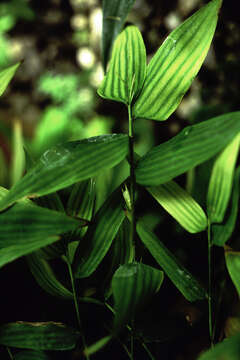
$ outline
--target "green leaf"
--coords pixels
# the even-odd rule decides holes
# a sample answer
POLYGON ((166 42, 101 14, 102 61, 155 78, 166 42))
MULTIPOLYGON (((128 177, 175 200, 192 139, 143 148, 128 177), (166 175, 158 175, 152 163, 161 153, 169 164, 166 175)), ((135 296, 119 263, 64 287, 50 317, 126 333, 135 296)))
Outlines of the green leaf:
POLYGON ((213 223, 222 223, 228 204, 232 189, 232 185, 235 167, 239 150, 240 140, 240 135, 239 133, 221 153, 217 158, 214 164, 210 180, 207 197, 207 208, 208 216, 212 224, 213 223))
POLYGON ((25 155, 23 147, 23 142, 22 125, 21 123, 18 119, 14 121, 13 128, 12 154, 11 173, 11 185, 14 185, 22 176, 24 171, 25 165, 25 155))
POLYGON ((215 346, 199 356, 197 360, 239 360, 240 356, 240 345, 239 347, 240 339, 240 334, 238 334, 225 340, 215 346))
POLYGON ((127 26, 117 38, 114 44, 111 60, 108 71, 104 78, 103 82, 98 90, 98 94, 104 98, 120 101, 126 104, 131 104, 133 98, 137 96, 142 87, 146 73, 146 52, 143 40, 140 31, 134 26, 127 26))
POLYGON ((114 325, 114 332, 116 333, 121 330, 122 327, 133 319, 136 312, 159 290, 163 280, 163 272, 159 270, 141 263, 131 263, 120 266, 115 273, 112 280, 112 285, 114 300, 114 308, 115 312, 114 325))
POLYGON ((216 117, 196 125, 186 127, 179 134, 168 141, 157 146, 152 149, 144 156, 139 161, 136 168, 136 180, 139 184, 147 186, 154 186, 162 184, 198 165, 212 157, 230 143, 240 130, 240 112, 233 112, 216 117))
POLYGON ((59 282, 56 277, 50 265, 46 260, 42 258, 38 252, 35 252, 27 256, 27 261, 31 272, 37 282, 41 288, 50 294, 58 297, 68 299, 72 299, 74 294, 70 291, 59 282))
POLYGON ((95 353, 100 350, 109 343, 109 341, 113 338, 109 335, 100 339, 96 342, 88 347, 84 349, 84 355, 87 356, 93 355, 95 353))
POLYGON ((240 296, 240 279, 239 275, 240 269, 240 252, 234 251, 228 246, 225 246, 225 259, 227 268, 230 276, 235 286, 238 293, 238 296, 240 296))
POLYGON ((10 66, 5 69, 1 71, 0 72, 0 96, 2 95, 8 85, 15 73, 20 64, 21 63, 17 63, 14 65, 10 66))
POLYGON ((128 136, 123 134, 114 134, 110 135, 104 135, 78 141, 69 142, 54 147, 44 153, 33 168, 22 178, 0 202, 0 210, 4 209, 16 201, 24 197, 36 197, 48 194, 71 185, 78 181, 92 177, 100 171, 114 166, 124 159, 128 152, 128 136))
POLYGON ((237 218, 238 211, 239 195, 239 189, 240 171, 240 167, 238 167, 235 173, 233 184, 233 188, 232 195, 229 212, 225 216, 225 218, 221 224, 212 224, 211 228, 212 230, 212 238, 213 244, 219 246, 223 246, 230 238, 234 230, 237 218))
POLYGON ((50 360, 49 358, 44 352, 35 350, 29 350, 19 352, 15 355, 14 356, 14 360, 46 360, 50 360))
POLYGON ((10 323, 0 326, 0 344, 7 346, 19 348, 25 348, 37 350, 70 350, 74 348, 79 337, 79 332, 61 323, 51 322, 26 322, 21 321, 14 323, 10 323))
POLYGON ((81 242, 80 242, 76 252, 73 264, 75 272, 75 276, 78 278, 82 278, 90 276, 96 269, 108 251, 125 217, 123 200, 122 198, 121 187, 114 191, 97 212, 90 225, 87 232, 81 242))
POLYGON ((218 13, 222 0, 213 0, 194 14, 172 32, 163 43, 148 65, 146 79, 142 91, 133 108, 133 117, 144 118, 156 120, 166 120, 175 110, 181 101, 182 98, 189 88, 193 80, 197 74, 208 52, 216 27, 218 17, 218 13))
POLYGON ((137 224, 137 231, 140 237, 144 244, 157 262, 162 268, 166 274, 186 299, 192 302, 198 300, 206 298, 207 295, 204 289, 188 270, 185 269, 175 257, 151 231, 147 229, 146 225, 140 220, 137 224))
POLYGON ((190 194, 183 189, 176 183, 173 180, 165 184, 161 185, 157 187, 148 187, 147 189, 150 193, 167 212, 175 218, 184 229, 191 233, 196 233, 204 230, 207 226, 207 219, 205 214, 203 210, 197 202, 192 198, 190 194))
POLYGON ((128 13, 136 0, 103 0, 103 19, 102 38, 102 42, 103 62, 104 70, 106 70, 108 60, 109 60, 113 43, 116 37, 122 28, 128 13))

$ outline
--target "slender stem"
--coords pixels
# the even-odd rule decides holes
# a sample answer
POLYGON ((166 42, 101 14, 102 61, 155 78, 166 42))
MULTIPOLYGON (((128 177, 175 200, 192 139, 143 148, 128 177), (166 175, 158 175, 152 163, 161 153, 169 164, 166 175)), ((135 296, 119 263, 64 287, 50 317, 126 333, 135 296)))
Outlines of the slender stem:
POLYGON ((133 249, 134 257, 132 258, 135 258, 135 237, 136 229, 135 208, 135 194, 136 182, 135 177, 134 156, 134 139, 133 122, 131 105, 128 105, 129 126, 129 152, 130 172, 130 192, 131 212, 131 237, 130 237, 133 249))
MULTIPOLYGON (((81 320, 79 311, 78 302, 77 296, 75 283, 73 274, 71 264, 67 255, 65 259, 66 260, 68 268, 71 281, 71 284, 73 293, 73 297, 75 308, 78 324, 81 335, 83 345, 84 349, 87 347, 86 344, 85 336, 84 335, 83 328, 81 320)), ((86 359, 89 360, 90 356, 86 354, 86 359)))
POLYGON ((155 358, 150 351, 147 346, 144 342, 141 342, 141 344, 149 356, 151 360, 155 360, 155 358))
POLYGON ((14 358, 9 347, 6 348, 8 353, 11 360, 14 360, 14 358))
POLYGON ((213 346, 213 331, 212 312, 212 251, 211 232, 211 224, 209 219, 208 221, 208 226, 207 230, 208 238, 208 302, 209 322, 209 335, 210 339, 211 347, 213 346))

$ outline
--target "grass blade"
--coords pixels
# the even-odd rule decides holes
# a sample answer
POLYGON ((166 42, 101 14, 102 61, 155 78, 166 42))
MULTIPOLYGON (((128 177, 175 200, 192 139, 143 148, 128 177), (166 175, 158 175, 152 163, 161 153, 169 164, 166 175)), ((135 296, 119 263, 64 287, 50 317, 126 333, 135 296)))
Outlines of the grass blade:
POLYGON ((191 233, 196 233, 205 230, 207 226, 207 219, 205 214, 203 210, 197 202, 183 189, 179 185, 173 181, 167 183, 156 187, 148 187, 147 189, 150 193, 165 210, 178 221, 181 226, 186 230, 191 233))
POLYGON ((133 114, 135 118, 143 118, 157 120, 166 120, 175 110, 197 74, 208 52, 216 27, 218 17, 218 13, 222 0, 212 0, 189 18, 172 32, 167 38, 152 59, 147 68, 147 76, 141 94, 134 105, 133 114))
POLYGON ((196 125, 186 127, 177 135, 168 141, 157 146, 152 149, 144 156, 139 161, 136 168, 136 180, 139 184, 147 186, 154 186, 162 184, 198 165, 214 156, 232 141, 235 136, 240 132, 240 112, 234 112, 215 117, 196 125))

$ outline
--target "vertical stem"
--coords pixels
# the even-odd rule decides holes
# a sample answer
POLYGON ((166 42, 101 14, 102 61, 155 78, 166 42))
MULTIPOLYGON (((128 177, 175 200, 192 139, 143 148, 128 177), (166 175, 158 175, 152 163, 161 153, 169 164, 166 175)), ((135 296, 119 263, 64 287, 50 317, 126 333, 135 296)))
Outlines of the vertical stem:
POLYGON ((135 257, 135 237, 136 229, 135 208, 135 186, 136 188, 134 161, 134 139, 133 122, 131 105, 128 105, 129 126, 129 152, 130 172, 130 192, 131 212, 131 242, 133 247, 134 259, 135 257))
MULTIPOLYGON (((66 256, 66 260, 68 268, 71 281, 74 302, 77 319, 79 328, 81 335, 83 345, 84 349, 87 347, 86 344, 85 336, 84 335, 83 328, 80 316, 78 304, 76 289, 74 278, 70 261, 69 260, 68 256, 66 256)), ((89 360, 89 357, 86 353, 86 359, 89 360)))
POLYGON ((209 218, 208 221, 208 227, 207 231, 208 237, 208 302, 209 322, 209 334, 211 346, 213 346, 213 332, 212 313, 212 253, 211 230, 211 224, 209 218))
POLYGON ((14 360, 13 356, 9 347, 6 348, 9 356, 11 360, 14 360))

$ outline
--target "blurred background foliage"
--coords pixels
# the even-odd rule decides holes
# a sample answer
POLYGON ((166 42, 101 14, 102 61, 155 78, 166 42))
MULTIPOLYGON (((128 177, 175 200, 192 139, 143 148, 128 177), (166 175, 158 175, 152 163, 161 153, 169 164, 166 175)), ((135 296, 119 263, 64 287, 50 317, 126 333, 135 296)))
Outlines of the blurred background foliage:
MULTIPOLYGON (((24 155, 21 149, 23 140, 27 151, 35 160, 48 148, 61 142, 114 132, 127 132, 128 121, 126 109, 122 104, 100 99, 96 92, 103 76, 101 52, 102 5, 100 0, 11 0, 0 3, 0 69, 19 60, 23 61, 15 76, 0 100, 0 185, 8 187, 15 183, 25 170, 24 155)), ((141 156, 151 147, 164 141, 175 135, 186 125, 202 121, 222 113, 239 110, 240 56, 240 33, 239 14, 234 0, 223 1, 217 29, 211 49, 201 70, 176 112, 166 121, 161 123, 142 119, 135 122, 136 150, 141 156)), ((136 0, 127 21, 138 26, 143 36, 147 51, 148 59, 154 54, 169 32, 208 1, 204 0, 136 0)), ((194 241, 189 242, 190 235, 183 231, 163 210, 153 203, 147 193, 143 193, 138 201, 138 216, 144 216, 150 227, 160 235, 162 240, 203 283, 207 283, 207 265, 204 273, 202 264, 207 264, 207 246, 201 234, 191 235, 194 241), (168 228, 168 234, 162 232, 162 224, 168 228), (194 245, 197 240, 198 252, 194 245)), ((182 333, 182 322, 178 320, 191 312, 191 324, 199 321, 202 308, 186 305, 173 288, 168 284, 169 299, 163 300, 165 306, 154 319, 149 315, 150 322, 143 318, 144 326, 158 329, 161 321, 165 338, 175 337, 178 330, 182 333)), ((178 179, 194 196, 204 208, 206 192, 212 162, 210 161, 178 179)), ((128 171, 128 166, 126 161, 102 175, 96 181, 98 189, 97 208, 102 203, 107 194, 115 188, 128 171)), ((187 343, 177 344, 182 348, 177 359, 191 359, 191 350, 195 355, 207 342, 205 333, 197 328, 191 339, 187 343)), ((19 313, 28 318, 28 309, 23 310, 22 302, 14 311, 11 318, 19 320, 19 313)), ((221 275, 221 263, 216 269, 216 277, 221 275)), ((232 305, 235 300, 227 297, 225 301, 232 305)), ((8 304, 9 299, 3 300, 1 305, 8 304)), ((91 279, 93 287, 97 286, 95 281, 91 279)))

